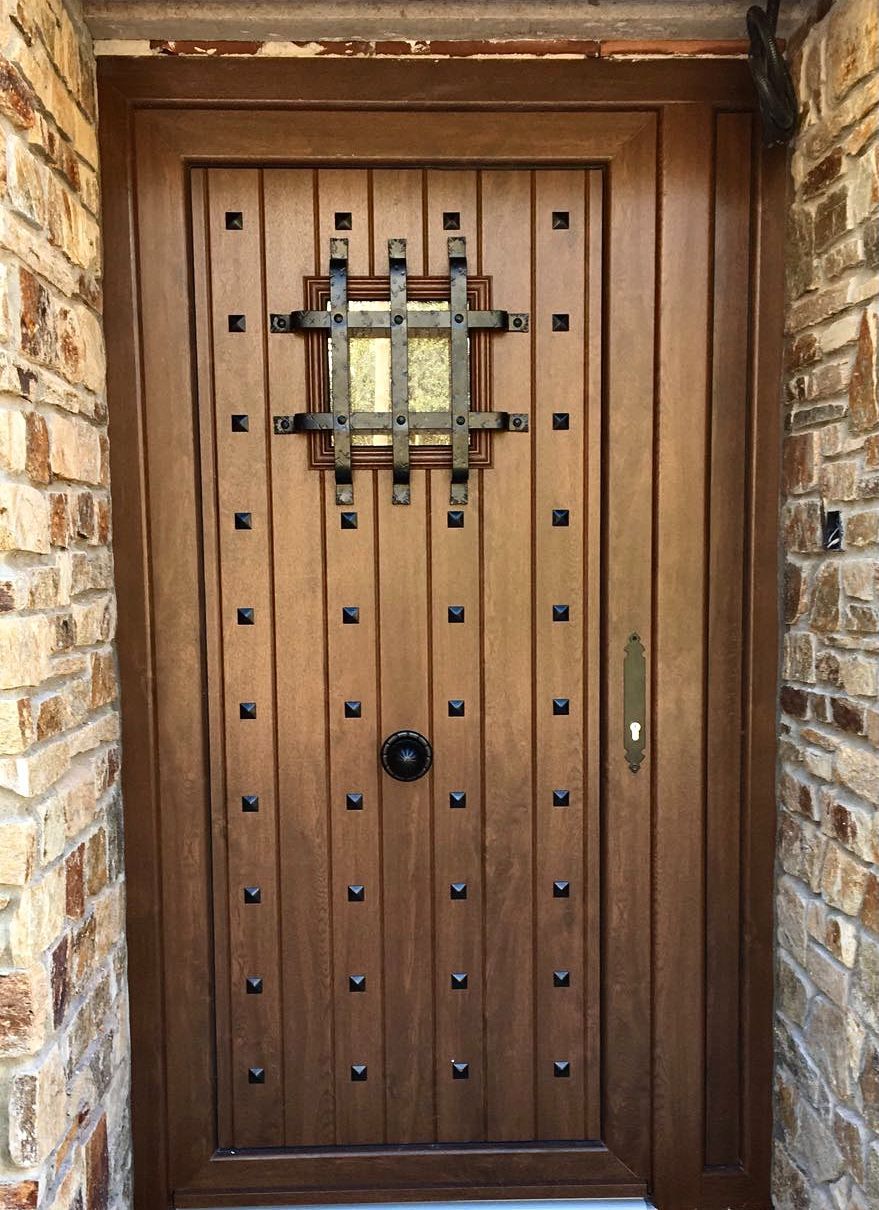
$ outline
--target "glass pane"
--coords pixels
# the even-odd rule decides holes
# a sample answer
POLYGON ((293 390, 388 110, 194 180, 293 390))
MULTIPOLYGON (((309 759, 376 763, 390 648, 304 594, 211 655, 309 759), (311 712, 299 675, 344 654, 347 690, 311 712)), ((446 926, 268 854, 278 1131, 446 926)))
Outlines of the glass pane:
MULTIPOLYGON (((435 331, 408 329, 409 412, 448 411, 450 407, 450 344, 448 330, 435 331)), ((349 341, 351 411, 391 412, 390 359, 390 334, 376 333, 351 334, 349 341)), ((390 446, 391 433, 354 433, 352 440, 354 446, 390 446)), ((449 432, 421 433, 410 434, 411 445, 450 445, 449 432)), ((408 301, 410 311, 449 311, 448 300, 408 301)), ((349 311, 388 310, 387 300, 354 300, 349 303, 349 311)), ((330 380, 330 411, 335 410, 332 395, 332 348, 328 341, 330 380)))

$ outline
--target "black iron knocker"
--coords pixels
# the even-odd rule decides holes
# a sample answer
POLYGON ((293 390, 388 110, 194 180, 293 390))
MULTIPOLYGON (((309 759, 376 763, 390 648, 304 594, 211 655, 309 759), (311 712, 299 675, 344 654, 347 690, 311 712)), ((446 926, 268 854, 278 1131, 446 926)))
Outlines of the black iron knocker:
POLYGON ((788 143, 796 132, 798 121, 798 105, 794 85, 786 62, 779 48, 775 37, 780 0, 768 0, 766 11, 755 5, 748 9, 746 19, 750 42, 748 60, 758 99, 763 124, 763 141, 766 146, 788 143))

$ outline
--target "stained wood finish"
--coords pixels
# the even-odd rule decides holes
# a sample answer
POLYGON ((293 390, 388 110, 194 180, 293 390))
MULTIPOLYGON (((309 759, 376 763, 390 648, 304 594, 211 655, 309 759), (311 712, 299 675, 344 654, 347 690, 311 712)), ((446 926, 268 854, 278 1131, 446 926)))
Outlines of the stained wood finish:
POLYGON ((281 84, 227 64, 141 66, 124 78, 112 62, 102 66, 111 388, 127 750, 151 754, 126 769, 130 832, 139 858, 129 866, 138 1202, 144 1207, 490 1196, 652 1196, 660 1208, 768 1206, 773 696, 762 670, 774 660, 774 535, 758 518, 774 515, 780 162, 759 152, 746 100, 741 74, 724 63, 714 73, 605 71, 601 83, 579 64, 577 94, 566 66, 405 65, 407 107, 367 64, 322 64, 281 84), (490 465, 475 472, 464 529, 447 527, 448 470, 416 469, 410 508, 391 508, 388 470, 356 471, 357 530, 341 530, 329 472, 310 466, 307 441, 270 435, 270 414, 299 408, 306 372, 303 340, 265 335, 265 313, 301 305, 305 278, 323 273, 336 211, 351 211, 352 272, 383 275, 389 235, 406 236, 412 273, 446 273, 444 210, 459 211, 472 269, 490 280, 493 305, 532 312, 531 338, 493 337, 488 361, 493 406, 530 412, 531 436, 495 435, 490 465), (630 633, 641 635, 650 660, 647 759, 637 775, 624 765, 621 662, 630 633), (382 735, 408 725, 432 735, 437 757, 430 777, 408 788, 380 774, 375 756, 382 735), (204 95, 258 99, 262 87, 291 99, 271 112, 191 108, 204 95), (601 89, 630 107, 594 112, 580 98, 601 89), (169 88, 174 107, 152 110, 130 100, 169 88), (641 106, 648 83, 655 103, 677 91, 686 104, 641 106), (451 1059, 469 1062, 469 1080, 451 1080, 451 1059), (449 882, 467 881, 467 900, 449 900, 449 882), (465 624, 449 625, 448 604, 465 605, 465 624), (344 718, 346 698, 361 700, 361 718, 344 718), (242 313, 247 331, 230 333, 227 315, 242 313), (467 702, 462 719, 447 715, 451 697, 467 702), (358 625, 341 623, 345 605, 359 606, 358 625), (552 509, 568 507, 569 525, 552 526, 552 509), (351 1082, 351 1063, 366 1063, 368 1080, 351 1082), (367 887, 363 903, 348 901, 349 883, 367 887), (244 904, 244 886, 260 886, 260 904, 244 904), (353 973, 367 975, 366 992, 347 990, 353 973), (468 791, 465 810, 448 806, 455 789, 468 791), (224 225, 230 210, 245 214, 241 231, 224 225), (552 715, 551 698, 565 696, 570 713, 552 715), (363 793, 363 810, 346 809, 347 793, 363 793), (552 211, 569 213, 569 228, 552 228, 552 211), (568 970, 570 987, 553 987, 553 970, 568 970), (568 605, 569 622, 552 622, 554 604, 568 605), (260 810, 242 811, 242 795, 255 792, 260 810), (247 432, 233 432, 231 416, 247 413, 247 432), (247 976, 263 978, 261 995, 247 994, 247 976))

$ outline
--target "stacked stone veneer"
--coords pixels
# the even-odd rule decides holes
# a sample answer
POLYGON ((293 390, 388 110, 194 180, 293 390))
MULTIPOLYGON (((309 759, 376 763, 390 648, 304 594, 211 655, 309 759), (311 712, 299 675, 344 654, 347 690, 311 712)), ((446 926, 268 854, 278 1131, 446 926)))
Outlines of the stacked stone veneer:
POLYGON ((775 1200, 779 1210, 860 1210, 879 1207, 879 708, 879 406, 877 402, 877 345, 879 338, 879 162, 877 158, 877 102, 879 98, 879 9, 874 0, 839 0, 809 32, 793 61, 804 118, 792 159, 792 203, 789 234, 783 525, 785 634, 780 737, 775 1200), (826 514, 841 513, 841 549, 825 549, 830 537, 826 514))
POLYGON ((113 593, 101 303, 94 75, 91 42, 77 10, 57 0, 0 0, 0 823, 0 1209, 104 1210, 123 1203, 127 1182, 127 1019, 121 854, 117 691, 113 647, 115 605, 113 593))

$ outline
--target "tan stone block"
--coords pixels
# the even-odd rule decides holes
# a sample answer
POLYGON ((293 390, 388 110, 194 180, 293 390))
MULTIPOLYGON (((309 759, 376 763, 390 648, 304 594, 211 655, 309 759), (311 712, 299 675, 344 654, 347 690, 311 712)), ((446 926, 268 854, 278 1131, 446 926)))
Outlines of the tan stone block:
POLYGON ((786 490, 791 493, 801 493, 809 490, 817 484, 818 472, 818 434, 813 432, 789 435, 784 445, 783 473, 786 490))
POLYGON ((865 656, 854 655, 843 657, 839 661, 839 681, 842 688, 849 694, 874 697, 879 689, 879 662, 875 657, 871 659, 865 656))
POLYGON ((66 1081, 59 1051, 55 1048, 49 1052, 36 1069, 15 1074, 12 1079, 8 1105, 9 1123, 9 1152, 13 1163, 21 1167, 32 1168, 41 1164, 51 1153, 63 1137, 67 1127, 66 1081))
POLYGON ((876 544, 879 540, 879 511, 874 511, 851 514, 845 521, 845 539, 848 546, 862 547, 876 544))
POLYGON ((829 96, 837 102, 848 93, 856 83, 866 76, 876 74, 876 65, 879 60, 879 14, 875 5, 866 0, 855 0, 832 7, 830 14, 825 47, 825 66, 829 96))
POLYGON ((72 611, 74 630, 74 641, 77 646, 94 646, 100 643, 111 641, 115 634, 116 616, 116 605, 114 595, 102 593, 88 599, 81 599, 73 602, 72 611))
POLYGON ((11 137, 7 142, 7 195, 10 205, 26 219, 39 227, 45 226, 47 218, 47 204, 48 172, 31 151, 27 143, 16 137, 11 137))
POLYGON ((14 474, 24 473, 27 457, 27 426, 24 412, 16 409, 4 408, 0 410, 0 468, 14 474))
POLYGON ((869 933, 864 932, 861 937, 860 950, 860 959, 855 975, 851 996, 853 1012, 848 1023, 850 1030, 860 1029, 863 1035, 863 1028, 859 1023, 855 1013, 875 1032, 879 1031, 879 941, 869 933))
POLYGON ((100 483, 101 461, 99 435, 98 430, 87 421, 73 416, 55 414, 49 418, 50 463, 53 474, 60 478, 89 483, 100 483))
POLYGON ((26 753, 22 756, 0 759, 0 785, 25 797, 31 798, 43 793, 54 785, 69 768, 71 756, 71 741, 65 735, 39 746, 35 751, 26 753))
POLYGON ((877 575, 877 564, 869 560, 855 560, 849 559, 842 566, 842 582, 844 592, 850 597, 865 601, 874 600, 877 575))
POLYGON ((801 632, 790 632, 784 636, 783 644, 784 648, 783 673, 784 679, 814 684, 816 679, 815 664, 815 636, 801 632))
POLYGON ((10 755, 22 752, 36 740, 36 730, 30 708, 30 699, 22 696, 0 698, 0 753, 10 755))
POLYGON ((0 884, 21 887, 27 883, 33 872, 36 855, 36 826, 33 819, 8 818, 0 820, 0 884))
POLYGON ((49 619, 41 615, 0 615, 0 689, 40 684, 50 673, 49 659, 52 643, 52 627, 49 619))
POLYGON ((846 745, 840 749, 837 760, 837 771, 840 781, 869 802, 879 803, 879 755, 867 750, 846 745))
POLYGON ((35 121, 34 94, 16 67, 4 57, 0 55, 0 112, 19 128, 33 127, 35 121))
POLYGON ((25 970, 0 973, 0 1056, 13 1056, 34 1054, 43 1046, 49 1026, 48 1009, 51 1003, 51 995, 48 976, 45 969, 39 962, 25 970))
POLYGON ((65 801, 59 793, 52 793, 39 801, 33 808, 40 824, 40 833, 42 844, 40 859, 42 864, 47 864, 57 858, 62 853, 68 838, 65 813, 65 801))
POLYGON ((877 402, 877 376, 876 355, 873 334, 866 311, 861 318, 855 362, 851 372, 849 387, 849 412, 852 428, 861 432, 874 428, 879 422, 879 402, 877 402))
POLYGON ((851 916, 856 916, 860 909, 866 889, 868 872, 864 867, 836 844, 832 842, 827 847, 820 882, 820 890, 830 905, 851 916))
POLYGON ((828 632, 840 629, 840 570, 837 561, 828 560, 819 567, 814 583, 810 619, 812 628, 817 631, 828 632))
POLYGON ((806 970, 813 983, 830 1001, 841 1008, 847 1007, 850 972, 831 956, 823 947, 810 943, 807 949, 806 970))
POLYGON ((795 1024, 801 1027, 805 1022, 810 993, 804 977, 789 958, 783 953, 779 955, 777 970, 776 995, 779 1009, 795 1024))
POLYGON ((49 549, 49 513, 48 502, 44 494, 29 485, 12 482, 1 482, 0 487, 0 550, 47 553, 49 549))
POLYGON ((77 106, 52 64, 41 42, 35 42, 32 46, 22 45, 16 55, 16 65, 61 131, 69 138, 75 150, 92 166, 97 165, 96 127, 77 106))
POLYGON ((857 498, 859 468, 857 462, 849 460, 828 463, 822 466, 820 472, 820 489, 823 499, 829 502, 851 501, 857 498))
POLYGON ((59 934, 64 923, 66 890, 63 864, 46 871, 43 877, 34 881, 22 890, 9 923, 9 945, 13 963, 22 966, 27 965, 44 952, 59 934))

